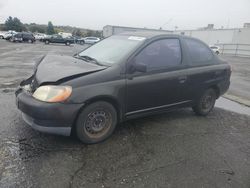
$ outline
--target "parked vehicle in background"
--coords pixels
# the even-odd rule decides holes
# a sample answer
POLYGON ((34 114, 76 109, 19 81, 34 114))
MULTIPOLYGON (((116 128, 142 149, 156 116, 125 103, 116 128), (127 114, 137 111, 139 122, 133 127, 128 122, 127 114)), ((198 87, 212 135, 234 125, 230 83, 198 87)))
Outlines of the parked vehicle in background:
POLYGON ((72 33, 63 32, 59 32, 58 35, 60 35, 64 38, 68 38, 72 37, 72 33))
POLYGON ((78 37, 76 37, 76 43, 81 44, 81 45, 85 44, 84 38, 78 37))
POLYGON ((229 89, 231 70, 229 64, 218 58, 206 44, 199 40, 189 37, 170 34, 148 33, 138 33, 134 32, 116 35, 109 37, 77 54, 73 57, 60 55, 48 55, 35 65, 34 74, 29 78, 21 83, 19 88, 16 92, 17 106, 22 112, 23 119, 35 129, 44 132, 65 135, 69 135, 74 131, 80 140, 85 143, 96 143, 104 140, 110 136, 118 123, 131 119, 185 107, 192 107, 196 115, 206 116, 213 108, 216 100, 229 89))
POLYGON ((2 31, 0 31, 0 39, 4 39, 4 36, 6 32, 2 31))
POLYGON ((35 39, 40 41, 45 38, 47 37, 47 35, 43 33, 35 33, 34 35, 35 39))
POLYGON ((85 42, 84 43, 88 44, 92 44, 96 43, 100 41, 100 38, 94 37, 86 37, 81 39, 85 42))
POLYGON ((9 30, 9 31, 5 33, 3 37, 5 38, 3 39, 9 40, 13 35, 17 34, 17 32, 9 30))
POLYGON ((43 40, 45 43, 46 44, 55 43, 59 43, 67 45, 73 44, 75 40, 73 39, 75 38, 71 37, 64 38, 60 35, 59 34, 55 34, 53 35, 52 35, 43 39, 43 40))
POLYGON ((31 43, 35 42, 35 38, 32 33, 25 32, 21 32, 19 33, 18 33, 12 36, 10 39, 11 42, 27 42, 31 43))
POLYGON ((220 53, 220 48, 219 47, 214 45, 210 45, 210 47, 214 53, 216 53, 218 56, 220 53))

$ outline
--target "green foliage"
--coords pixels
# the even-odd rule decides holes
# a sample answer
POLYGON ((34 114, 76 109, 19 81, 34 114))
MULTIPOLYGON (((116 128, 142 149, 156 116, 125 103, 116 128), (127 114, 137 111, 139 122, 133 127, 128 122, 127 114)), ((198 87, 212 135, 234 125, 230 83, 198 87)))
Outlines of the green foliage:
POLYGON ((4 24, 0 24, 0 30, 4 30, 4 24))
POLYGON ((85 36, 88 37, 90 36, 97 37, 101 38, 102 36, 102 32, 101 31, 87 30, 87 34, 86 32, 85 36))
POLYGON ((83 36, 83 35, 80 29, 74 29, 72 33, 73 36, 79 36, 79 37, 83 36))
POLYGON ((68 26, 53 26, 52 22, 50 20, 47 25, 33 23, 27 24, 23 24, 18 18, 14 17, 14 18, 10 16, 11 17, 8 17, 4 24, 0 24, 0 30, 14 30, 18 32, 23 31, 29 31, 35 33, 37 32, 40 33, 54 34, 60 32, 72 33, 72 35, 80 37, 94 36, 95 37, 102 37, 102 32, 93 30, 80 28, 68 26))
POLYGON ((102 32, 100 31, 95 31, 95 35, 93 36, 100 38, 102 37, 102 32))
POLYGON ((28 29, 30 31, 34 33, 37 33, 35 32, 40 33, 45 33, 46 31, 46 26, 44 25, 38 25, 34 23, 31 24, 26 26, 28 29))
POLYGON ((13 19, 10 15, 5 22, 4 26, 4 30, 14 30, 18 32, 25 31, 27 31, 27 29, 24 25, 19 19, 15 17, 13 19))
POLYGON ((55 33, 63 32, 65 31, 59 28, 55 27, 54 27, 55 33))
POLYGON ((94 36, 94 31, 92 30, 87 30, 86 36, 89 37, 90 36, 94 36))
POLYGON ((48 24, 47 28, 47 32, 46 33, 50 35, 55 34, 56 33, 53 25, 51 21, 49 21, 48 24))

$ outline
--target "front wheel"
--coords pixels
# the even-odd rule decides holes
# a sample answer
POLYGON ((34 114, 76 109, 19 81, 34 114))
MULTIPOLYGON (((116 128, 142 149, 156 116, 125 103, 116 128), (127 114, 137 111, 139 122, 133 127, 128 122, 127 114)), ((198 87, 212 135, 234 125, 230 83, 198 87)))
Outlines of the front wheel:
POLYGON ((46 39, 45 44, 49 44, 49 41, 47 40, 46 39))
POLYGON ((116 126, 117 122, 117 113, 115 109, 111 104, 104 101, 98 101, 100 102, 96 102, 89 105, 82 111, 78 117, 76 124, 76 133, 78 137, 83 143, 92 144, 97 143, 103 141, 109 137, 113 132, 116 126))
POLYGON ((214 107, 216 99, 216 93, 214 89, 207 89, 198 100, 195 105, 194 107, 193 105, 193 111, 198 115, 204 116, 208 115, 208 114, 214 107))
POLYGON ((70 42, 68 41, 64 43, 66 44, 65 45, 69 46, 70 44, 70 42))

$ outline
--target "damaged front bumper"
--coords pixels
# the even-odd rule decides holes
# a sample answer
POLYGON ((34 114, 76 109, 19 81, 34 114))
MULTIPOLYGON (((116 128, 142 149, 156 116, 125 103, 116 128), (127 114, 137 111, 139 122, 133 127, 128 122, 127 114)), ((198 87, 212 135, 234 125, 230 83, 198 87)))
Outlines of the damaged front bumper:
POLYGON ((63 135, 68 136, 71 134, 71 130, 78 112, 83 104, 54 103, 51 103, 40 101, 32 97, 32 83, 33 79, 31 76, 30 78, 20 83, 20 87, 16 91, 16 104, 18 108, 22 113, 22 116, 25 122, 35 129, 42 132, 63 135))

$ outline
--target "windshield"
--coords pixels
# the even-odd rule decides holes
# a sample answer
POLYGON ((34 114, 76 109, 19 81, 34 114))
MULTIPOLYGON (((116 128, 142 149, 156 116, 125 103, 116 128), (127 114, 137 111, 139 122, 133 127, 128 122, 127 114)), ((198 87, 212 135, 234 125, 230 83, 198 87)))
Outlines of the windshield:
POLYGON ((146 39, 142 37, 128 36, 113 36, 103 40, 96 44, 79 53, 79 56, 88 56, 95 59, 103 64, 106 64, 111 65, 117 63, 129 53, 132 51, 146 39))

